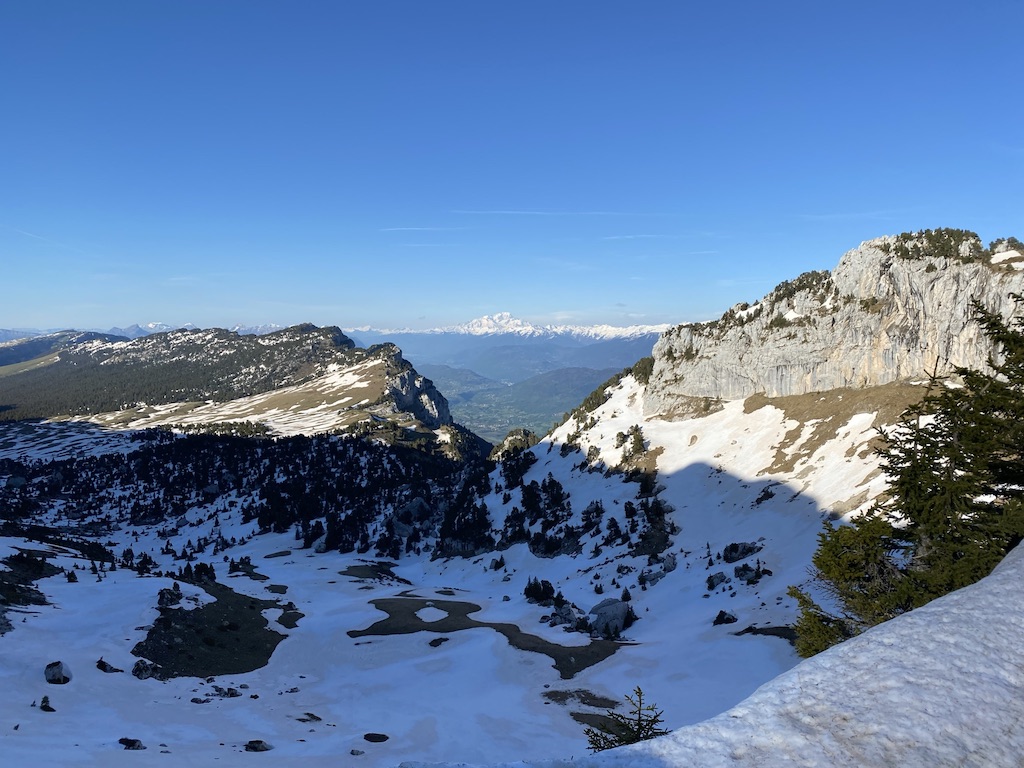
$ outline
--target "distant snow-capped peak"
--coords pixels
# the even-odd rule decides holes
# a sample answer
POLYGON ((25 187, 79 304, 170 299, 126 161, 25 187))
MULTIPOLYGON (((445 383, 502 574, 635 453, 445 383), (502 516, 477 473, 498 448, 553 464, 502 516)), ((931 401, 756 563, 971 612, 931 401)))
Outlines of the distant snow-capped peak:
POLYGON ((423 330, 407 329, 373 329, 366 327, 349 329, 353 331, 372 331, 385 334, 458 334, 478 336, 499 335, 514 335, 532 337, 566 335, 597 340, 621 338, 631 338, 653 334, 661 334, 673 326, 668 324, 654 325, 636 325, 623 327, 604 324, 591 326, 577 325, 535 325, 527 321, 514 317, 510 312, 499 312, 492 315, 486 315, 461 324, 423 330))
POLYGON ((474 335, 484 335, 508 333, 513 333, 523 335, 536 335, 544 331, 526 321, 514 317, 510 312, 500 312, 493 315, 486 315, 462 324, 436 329, 438 332, 459 333, 474 335))

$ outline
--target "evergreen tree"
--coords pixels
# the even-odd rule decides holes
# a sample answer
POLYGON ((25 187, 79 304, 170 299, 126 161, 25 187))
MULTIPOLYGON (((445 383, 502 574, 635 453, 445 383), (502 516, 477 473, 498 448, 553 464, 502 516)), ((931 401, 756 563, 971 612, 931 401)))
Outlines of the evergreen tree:
POLYGON ((661 727, 663 711, 658 709, 652 704, 645 704, 642 689, 638 686, 634 690, 632 696, 626 694, 625 699, 631 706, 628 715, 617 713, 612 710, 606 712, 609 723, 585 728, 584 733, 588 739, 588 747, 593 753, 654 738, 669 733, 661 727))
POLYGON ((954 386, 934 376, 925 399, 908 409, 897 428, 883 435, 887 444, 881 451, 883 469, 891 480, 888 500, 846 526, 826 525, 812 561, 814 581, 836 607, 830 613, 797 587, 789 590, 801 609, 797 624, 798 652, 807 657, 881 622, 983 578, 1024 536, 1024 320, 1007 321, 975 304, 976 318, 1000 351, 999 360, 991 360, 989 373, 959 367, 955 372, 963 385, 954 386))

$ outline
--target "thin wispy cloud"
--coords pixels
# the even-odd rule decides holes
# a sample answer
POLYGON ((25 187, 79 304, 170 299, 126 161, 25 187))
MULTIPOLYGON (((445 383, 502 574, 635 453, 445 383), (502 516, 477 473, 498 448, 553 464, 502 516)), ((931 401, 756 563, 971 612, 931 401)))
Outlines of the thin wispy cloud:
POLYGON ((75 252, 84 255, 90 255, 85 251, 73 246, 22 229, 4 224, 0 224, 0 226, 11 231, 22 235, 31 238, 53 245, 57 247, 75 252))

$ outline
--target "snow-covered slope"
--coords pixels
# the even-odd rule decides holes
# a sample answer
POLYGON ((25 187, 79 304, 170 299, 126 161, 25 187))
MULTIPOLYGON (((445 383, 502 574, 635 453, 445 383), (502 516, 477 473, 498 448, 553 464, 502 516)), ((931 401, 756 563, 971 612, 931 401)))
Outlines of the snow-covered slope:
MULTIPOLYGON (((655 557, 614 541, 598 548, 613 519, 628 532, 627 504, 640 504, 637 484, 600 469, 620 462, 615 433, 642 420, 642 385, 627 375, 581 429, 575 418, 534 449, 537 459, 523 481, 557 478, 572 502, 571 526, 593 499, 606 508, 598 534, 586 534, 577 556, 537 557, 522 543, 497 553, 447 560, 404 554, 389 578, 358 580, 340 573, 368 557, 298 550, 294 535, 253 536, 255 523, 243 524, 238 511, 251 491, 241 488, 191 510, 170 529, 124 526, 102 539, 117 554, 127 547, 151 554, 161 570, 183 564, 165 553, 216 533, 241 541, 222 556, 248 556, 265 582, 227 573, 219 556, 212 559, 220 580, 242 594, 291 601, 304 616, 292 629, 275 624, 281 610, 265 610, 274 630, 287 635, 264 667, 215 679, 177 678, 163 683, 97 671, 97 658, 129 671, 136 660, 131 651, 156 619, 156 595, 171 579, 138 576, 123 567, 99 581, 85 569, 75 585, 56 575, 39 583, 52 604, 9 614, 15 628, 1 638, 0 750, 16 761, 32 758, 35 764, 108 765, 123 759, 118 738, 140 738, 153 756, 164 743, 175 760, 233 765, 254 759, 241 751, 247 740, 261 738, 273 744, 276 764, 330 765, 351 757, 366 766, 392 766, 406 760, 489 762, 586 754, 583 726, 574 717, 593 717, 615 701, 638 684, 664 709, 671 728, 697 723, 730 708, 799 661, 780 636, 736 633, 749 628, 767 631, 791 623, 794 609, 784 590, 802 578, 823 517, 837 505, 865 503, 882 482, 863 453, 879 409, 863 401, 816 432, 818 421, 769 403, 734 403, 715 413, 679 422, 643 421, 647 453, 657 455, 658 498, 675 510, 668 515, 676 530, 667 548, 655 557), (552 610, 523 600, 530 578, 549 580, 581 614, 627 588, 639 620, 622 634, 626 642, 601 662, 585 665, 597 647, 589 636, 549 625, 552 610), (384 598, 434 601, 419 632, 360 636, 386 614, 369 601, 384 598), (553 644, 548 655, 516 647, 493 627, 506 624, 553 644), (470 615, 481 624, 464 630, 430 622, 459 609, 458 602, 480 607, 470 615), (45 685, 41 668, 59 658, 77 675, 67 687, 45 685), (750 542, 762 549, 733 564, 721 558, 727 544, 750 542), (756 562, 772 574, 749 586, 736 575, 735 568, 756 562), (44 714, 28 705, 48 694, 57 713, 44 714), (214 685, 238 688, 244 695, 227 699, 211 694, 214 685), (588 466, 583 455, 592 444, 603 456, 588 466), (712 624, 722 610, 737 617, 733 624, 712 624), (364 733, 388 734, 381 745, 364 741, 364 733), (709 590, 707 578, 721 572, 726 580, 709 590), (561 452, 570 436, 584 451, 561 452)), ((495 527, 520 499, 515 487, 506 505, 502 489, 483 499, 495 527)), ((89 563, 59 549, 53 563, 66 568, 89 563)), ((26 450, 23 442, 10 445, 11 452, 26 450)), ((7 546, 29 546, 8 538, 7 546)))
POLYGON ((1024 753, 1024 548, 1017 547, 986 579, 884 624, 804 662, 759 689, 739 705, 714 718, 648 742, 576 759, 507 764, 535 768, 708 768, 871 767, 933 768, 937 766, 1020 767, 1024 753))

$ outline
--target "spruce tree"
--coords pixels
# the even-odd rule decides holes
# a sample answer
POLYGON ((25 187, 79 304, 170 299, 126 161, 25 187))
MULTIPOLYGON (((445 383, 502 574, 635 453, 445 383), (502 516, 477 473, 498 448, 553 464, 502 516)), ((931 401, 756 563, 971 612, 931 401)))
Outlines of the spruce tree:
POLYGON ((631 706, 628 716, 610 710, 605 713, 609 723, 585 728, 584 733, 588 739, 588 747, 593 753, 654 738, 670 732, 661 727, 663 711, 658 709, 652 704, 645 704, 642 690, 639 686, 634 689, 632 696, 626 694, 625 699, 631 706))
POLYGON ((883 433, 882 468, 890 479, 889 498, 847 525, 826 525, 812 560, 814 582, 834 607, 828 611, 797 587, 789 589, 799 606, 797 650, 804 656, 812 655, 865 629, 983 578, 1024 536, 1024 320, 1007 321, 975 303, 976 318, 999 351, 986 372, 957 367, 954 382, 933 376, 926 397, 906 411, 897 428, 883 433))

